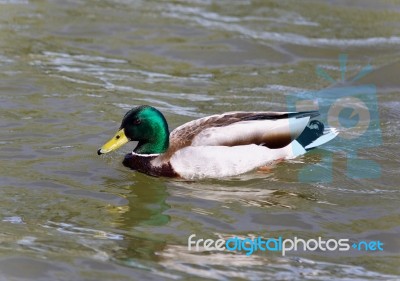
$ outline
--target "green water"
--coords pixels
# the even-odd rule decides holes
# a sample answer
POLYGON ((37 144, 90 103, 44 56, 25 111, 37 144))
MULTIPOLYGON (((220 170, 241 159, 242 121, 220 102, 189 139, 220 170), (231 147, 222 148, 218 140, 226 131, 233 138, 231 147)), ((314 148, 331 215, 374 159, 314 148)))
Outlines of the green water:
POLYGON ((204 278, 226 279, 323 280, 383 280, 400 278, 399 161, 400 79, 400 4, 396 1, 286 1, 131 1, 127 0, 101 1, 56 1, 0 0, 0 253, 0 280, 200 280, 204 278), (254 173, 226 180, 190 182, 151 177, 128 170, 121 163, 123 156, 134 147, 129 144, 118 152, 98 157, 95 151, 116 132, 123 114, 134 105, 147 104, 155 106, 165 114, 171 129, 190 120, 212 114, 236 110, 287 110, 286 98, 293 94, 332 86, 332 82, 318 76, 315 68, 319 66, 335 80, 341 80, 338 54, 348 54, 346 78, 354 77, 369 63, 374 70, 351 85, 376 85, 382 144, 365 149, 370 139, 359 137, 360 150, 356 152, 362 159, 373 160, 381 167, 381 177, 374 179, 353 179, 346 176, 348 156, 333 143, 293 161, 279 163, 268 173, 254 173), (277 253, 260 252, 250 256, 237 252, 188 252, 187 237, 193 233, 202 238, 253 236, 312 239, 317 237, 380 240, 384 242, 384 252, 290 253, 284 257, 277 253), (333 155, 333 166, 321 161, 316 175, 320 183, 302 183, 297 175, 308 165, 318 162, 324 154, 333 155), (328 183, 326 174, 318 171, 332 172, 333 180, 328 183))

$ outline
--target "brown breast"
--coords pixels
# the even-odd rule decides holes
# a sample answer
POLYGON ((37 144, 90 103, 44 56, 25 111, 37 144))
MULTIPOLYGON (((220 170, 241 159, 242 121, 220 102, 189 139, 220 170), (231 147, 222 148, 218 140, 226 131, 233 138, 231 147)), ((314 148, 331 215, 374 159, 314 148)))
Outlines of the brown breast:
POLYGON ((132 169, 152 176, 173 177, 179 177, 179 174, 176 173, 169 162, 164 163, 160 166, 153 166, 150 162, 158 156, 145 156, 145 157, 135 154, 130 153, 125 155, 125 157, 123 161, 123 165, 132 169))

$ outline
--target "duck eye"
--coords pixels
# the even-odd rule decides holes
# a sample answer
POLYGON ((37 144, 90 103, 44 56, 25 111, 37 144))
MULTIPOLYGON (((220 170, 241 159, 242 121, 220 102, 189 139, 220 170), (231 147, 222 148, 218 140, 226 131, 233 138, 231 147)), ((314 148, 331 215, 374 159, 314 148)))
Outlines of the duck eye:
POLYGON ((140 119, 137 119, 133 120, 133 122, 134 125, 138 125, 142 122, 141 121, 140 119))

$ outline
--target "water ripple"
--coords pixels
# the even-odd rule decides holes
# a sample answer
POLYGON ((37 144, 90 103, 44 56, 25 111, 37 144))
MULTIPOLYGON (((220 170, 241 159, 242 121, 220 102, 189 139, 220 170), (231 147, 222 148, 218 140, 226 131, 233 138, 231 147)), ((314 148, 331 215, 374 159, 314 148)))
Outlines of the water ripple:
POLYGON ((62 233, 75 235, 84 236, 100 239, 117 240, 122 240, 124 239, 123 235, 113 233, 89 228, 74 226, 73 224, 63 223, 59 223, 51 221, 47 221, 43 226, 42 224, 43 227, 48 228, 54 228, 58 231, 62 233))
MULTIPOLYGON (((333 38, 311 38, 301 35, 293 33, 285 33, 262 31, 253 30, 240 24, 235 24, 236 21, 218 20, 214 13, 209 13, 204 9, 198 8, 194 9, 190 7, 186 7, 178 5, 171 5, 173 4, 167 6, 169 11, 163 12, 164 16, 181 20, 187 22, 192 22, 209 29, 211 28, 238 33, 246 37, 259 40, 272 41, 276 42, 306 46, 332 46, 336 47, 345 46, 355 46, 359 47, 366 46, 389 45, 400 45, 400 37, 396 36, 386 37, 354 38, 347 39, 333 38)), ((224 20, 225 17, 221 15, 217 15, 224 20)))

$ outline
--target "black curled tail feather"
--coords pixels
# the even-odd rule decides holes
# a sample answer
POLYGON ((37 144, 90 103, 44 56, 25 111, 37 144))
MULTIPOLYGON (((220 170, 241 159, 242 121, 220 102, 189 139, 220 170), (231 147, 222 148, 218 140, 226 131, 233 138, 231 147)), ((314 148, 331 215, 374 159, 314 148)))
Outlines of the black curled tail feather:
POLYGON ((301 134, 296 140, 304 147, 306 147, 324 134, 324 131, 325 127, 323 123, 317 120, 311 120, 307 126, 301 134))

